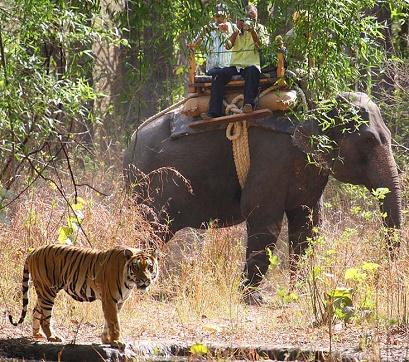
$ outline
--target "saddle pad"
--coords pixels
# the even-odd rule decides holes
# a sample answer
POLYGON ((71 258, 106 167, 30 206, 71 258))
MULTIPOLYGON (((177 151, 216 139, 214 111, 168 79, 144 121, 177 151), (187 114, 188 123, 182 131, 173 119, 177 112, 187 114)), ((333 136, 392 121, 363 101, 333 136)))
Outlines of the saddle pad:
MULTIPOLYGON (((175 139, 193 134, 203 133, 220 129, 225 129, 227 125, 209 125, 193 128, 188 125, 192 122, 199 119, 187 116, 180 112, 174 112, 170 122, 170 138, 175 139)), ((288 115, 286 112, 274 111, 271 116, 250 121, 249 126, 262 128, 274 132, 292 135, 294 133, 297 122, 288 115)))

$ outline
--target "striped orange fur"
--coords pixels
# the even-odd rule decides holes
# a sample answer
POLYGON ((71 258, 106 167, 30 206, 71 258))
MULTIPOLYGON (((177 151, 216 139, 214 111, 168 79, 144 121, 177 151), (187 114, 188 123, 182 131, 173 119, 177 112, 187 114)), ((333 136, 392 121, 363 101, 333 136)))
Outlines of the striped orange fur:
POLYGON ((104 251, 60 245, 49 245, 36 249, 27 256, 24 266, 22 283, 23 305, 19 322, 13 322, 13 317, 9 315, 10 322, 14 325, 22 323, 27 313, 29 281, 31 279, 35 287, 38 299, 33 311, 33 337, 37 339, 44 338, 41 329, 49 341, 63 341, 52 330, 50 323, 55 297, 60 290, 64 290, 77 301, 86 302, 91 302, 97 299, 101 300, 105 321, 105 326, 101 338, 103 343, 107 343, 121 348, 125 347, 120 337, 120 328, 118 314, 133 288, 145 291, 156 279, 158 275, 158 265, 156 256, 149 251, 131 248, 117 247, 104 251))

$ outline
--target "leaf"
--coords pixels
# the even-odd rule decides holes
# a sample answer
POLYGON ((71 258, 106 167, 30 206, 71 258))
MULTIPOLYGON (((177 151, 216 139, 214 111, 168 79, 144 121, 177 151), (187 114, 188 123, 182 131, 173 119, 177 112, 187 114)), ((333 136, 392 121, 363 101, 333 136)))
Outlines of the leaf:
POLYGON ((280 260, 278 256, 273 254, 273 253, 271 248, 267 248, 266 251, 268 257, 269 263, 269 267, 270 271, 272 269, 280 264, 280 260))
POLYGON ((205 345, 198 343, 193 345, 192 345, 189 350, 191 354, 197 356, 201 356, 205 355, 209 352, 207 347, 205 345))
POLYGON ((359 269, 360 268, 350 268, 345 271, 345 277, 344 275, 345 280, 350 280, 358 282, 362 282, 363 281, 367 278, 367 274, 359 269))
POLYGON ((366 262, 362 264, 361 268, 365 271, 370 273, 374 273, 379 269, 380 265, 376 263, 372 262, 366 262))
POLYGON ((74 229, 71 227, 63 226, 65 227, 60 227, 58 230, 58 241, 63 244, 65 244, 68 242, 66 241, 71 239, 69 238, 73 235, 74 229))
POLYGON ((72 204, 71 206, 74 211, 78 211, 83 209, 84 205, 85 204, 79 203, 75 203, 77 204, 72 204))
POLYGON ((373 196, 379 200, 384 200, 387 194, 391 192, 390 191, 389 188, 385 187, 380 187, 382 188, 372 189, 371 194, 372 192, 373 196))

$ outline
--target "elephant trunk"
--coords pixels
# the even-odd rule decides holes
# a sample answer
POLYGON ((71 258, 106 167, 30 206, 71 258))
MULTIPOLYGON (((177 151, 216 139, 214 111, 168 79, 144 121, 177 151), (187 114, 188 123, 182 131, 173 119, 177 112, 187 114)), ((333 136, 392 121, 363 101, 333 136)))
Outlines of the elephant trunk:
POLYGON ((400 229, 402 221, 401 200, 401 191, 397 167, 392 155, 392 152, 389 148, 389 151, 375 152, 373 160, 370 164, 370 170, 372 170, 369 174, 369 189, 384 188, 388 188, 390 193, 387 193, 385 199, 380 200, 381 210, 387 215, 384 219, 384 225, 389 228, 400 229), (377 153, 383 155, 379 158, 375 156, 377 153))
POLYGON ((393 177, 391 184, 386 186, 391 191, 386 196, 386 197, 381 204, 382 211, 386 213, 386 217, 384 223, 386 227, 392 228, 396 228, 400 229, 402 221, 401 202, 401 193, 399 180, 397 175, 393 177))

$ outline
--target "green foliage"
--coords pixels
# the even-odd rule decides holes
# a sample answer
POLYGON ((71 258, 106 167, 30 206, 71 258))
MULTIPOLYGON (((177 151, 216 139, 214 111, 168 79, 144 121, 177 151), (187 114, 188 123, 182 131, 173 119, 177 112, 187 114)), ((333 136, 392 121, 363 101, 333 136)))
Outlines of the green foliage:
POLYGON ((205 356, 209 351, 207 347, 203 344, 199 343, 195 343, 197 344, 193 344, 190 348, 189 351, 191 354, 192 355, 198 357, 205 356))
POLYGON ((381 64, 383 60, 383 52, 379 45, 379 41, 382 37, 380 24, 372 17, 365 15, 365 10, 372 7, 377 3, 373 0, 358 1, 340 0, 321 1, 310 0, 304 1, 300 4, 287 0, 280 0, 274 3, 275 14, 271 21, 271 29, 278 29, 283 32, 290 27, 294 28, 293 36, 287 39, 289 51, 290 68, 301 67, 311 75, 307 79, 310 88, 316 92, 317 98, 325 99, 342 90, 350 89, 359 84, 366 83, 373 69, 381 64), (294 11, 298 11, 301 15, 294 24, 291 20, 294 11), (300 59, 309 59, 309 62, 296 62, 300 59))
POLYGON ((270 270, 280 265, 280 260, 278 256, 273 254, 273 250, 271 248, 267 248, 266 251, 269 262, 269 268, 270 270))
POLYGON ((118 33, 104 27, 104 21, 99 17, 100 7, 98 1, 64 1, 40 0, 35 2, 23 0, 17 0, 0 8, 1 34, 0 42, 4 50, 1 55, 0 83, 2 96, 0 102, 0 178, 9 187, 13 180, 15 168, 36 168, 36 172, 44 166, 49 164, 62 149, 62 143, 69 149, 69 144, 82 141, 78 134, 95 122, 95 116, 90 110, 92 102, 98 97, 91 84, 93 64, 92 46, 94 42, 104 40, 114 43, 119 43, 118 33))
POLYGON ((277 292, 277 295, 284 304, 287 304, 297 302, 299 299, 299 295, 294 291, 289 291, 285 288, 279 288, 277 292))
POLYGON ((380 201, 384 200, 387 194, 391 192, 390 191, 389 189, 385 187, 380 187, 382 188, 373 189, 371 193, 376 199, 380 201))
POLYGON ((81 227, 82 222, 84 218, 83 210, 86 204, 86 201, 78 196, 76 202, 70 205, 69 210, 69 215, 67 219, 67 225, 61 226, 58 230, 58 240, 60 243, 70 245, 75 244, 79 232, 81 227))
POLYGON ((337 287, 337 288, 328 292, 326 296, 327 309, 330 309, 331 314, 336 318, 342 321, 347 322, 350 320, 353 315, 352 291, 352 288, 337 287))

